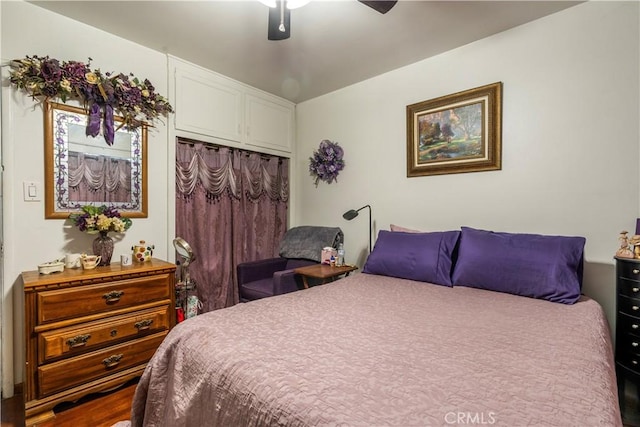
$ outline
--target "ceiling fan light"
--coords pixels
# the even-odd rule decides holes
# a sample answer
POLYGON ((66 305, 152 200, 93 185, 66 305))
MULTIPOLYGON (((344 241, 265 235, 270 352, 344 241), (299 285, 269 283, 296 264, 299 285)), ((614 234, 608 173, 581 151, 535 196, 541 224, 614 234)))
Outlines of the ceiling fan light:
POLYGON ((286 2, 288 10, 289 9, 295 9, 303 6, 309 3, 312 0, 287 0, 286 2))
POLYGON ((276 1, 277 0, 257 0, 261 3, 271 8, 275 8, 277 6, 276 1))

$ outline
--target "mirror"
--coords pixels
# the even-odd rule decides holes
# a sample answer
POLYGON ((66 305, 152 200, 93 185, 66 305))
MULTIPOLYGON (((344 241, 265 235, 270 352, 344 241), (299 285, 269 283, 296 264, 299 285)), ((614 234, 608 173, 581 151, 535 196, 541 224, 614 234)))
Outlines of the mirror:
POLYGON ((173 244, 176 251, 183 259, 180 264, 178 283, 175 287, 185 290, 191 290, 195 288, 195 283, 191 280, 188 267, 191 262, 195 260, 195 256, 191 247, 185 240, 180 237, 176 237, 173 241, 173 244))
MULTIPOLYGON (((113 145, 108 145, 102 135, 95 137, 86 137, 86 125, 88 117, 84 109, 47 101, 45 107, 45 219, 67 219, 70 213, 79 212, 83 205, 99 205, 113 206, 125 217, 136 218, 147 218, 147 130, 145 126, 130 130, 123 127, 116 131, 113 145)), ((122 118, 115 116, 115 128, 122 124, 122 118)))
POLYGON ((186 267, 189 263, 195 259, 195 256, 191 247, 185 240, 180 237, 176 237, 173 242, 174 247, 176 251, 183 259, 182 265, 186 267))

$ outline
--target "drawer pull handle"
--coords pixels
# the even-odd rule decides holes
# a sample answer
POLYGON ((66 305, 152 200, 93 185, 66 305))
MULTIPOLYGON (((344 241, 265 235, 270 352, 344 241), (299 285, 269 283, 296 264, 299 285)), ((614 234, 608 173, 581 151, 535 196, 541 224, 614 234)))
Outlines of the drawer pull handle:
POLYGON ((118 365, 123 356, 123 354, 116 354, 104 359, 102 362, 105 366, 107 368, 112 368, 118 365))
POLYGON ((67 340, 66 343, 70 348, 75 348, 85 346, 87 342, 91 336, 90 334, 84 334, 82 335, 78 335, 74 337, 67 340))
POLYGON ((123 291, 110 291, 102 296, 102 298, 106 300, 106 303, 112 303, 117 302, 119 301, 121 296, 125 294, 124 293, 123 291))
POLYGON ((153 323, 153 319, 146 319, 135 323, 134 325, 138 330, 139 331, 149 329, 152 323, 153 323))

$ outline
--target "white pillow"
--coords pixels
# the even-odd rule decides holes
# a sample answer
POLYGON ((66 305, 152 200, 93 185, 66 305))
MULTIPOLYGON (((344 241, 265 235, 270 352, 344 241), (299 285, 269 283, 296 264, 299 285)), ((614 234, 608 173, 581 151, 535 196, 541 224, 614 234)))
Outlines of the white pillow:
POLYGON ((390 224, 390 230, 393 232, 397 232, 416 233, 422 233, 423 231, 412 229, 407 228, 399 226, 394 224, 390 224))

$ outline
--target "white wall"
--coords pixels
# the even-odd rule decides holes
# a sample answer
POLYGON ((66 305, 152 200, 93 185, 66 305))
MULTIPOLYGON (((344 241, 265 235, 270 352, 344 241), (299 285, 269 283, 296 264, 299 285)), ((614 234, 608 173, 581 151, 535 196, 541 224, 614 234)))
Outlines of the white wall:
MULTIPOLYGON (((24 361, 23 316, 23 291, 19 278, 21 271, 36 269, 39 263, 55 259, 69 252, 89 252, 93 238, 74 229, 70 234, 64 231, 65 220, 44 220, 44 199, 40 202, 22 202, 22 184, 26 179, 44 183, 43 112, 24 92, 12 90, 3 79, 2 138, 4 172, 4 206, 5 257, 2 334, 3 396, 10 396, 14 383, 22 382, 24 361), (17 319, 11 331, 12 319, 17 319), (12 355, 16 361, 12 368, 12 355)), ((62 60, 87 61, 89 57, 93 58, 91 66, 102 70, 129 73, 150 80, 161 94, 167 95, 167 68, 165 55, 29 4, 21 2, 3 1, 1 19, 2 63, 29 55, 48 56, 62 60)), ((159 122, 149 131, 148 151, 148 219, 133 219, 133 225, 123 241, 117 241, 114 256, 130 251, 131 246, 142 239, 155 245, 154 257, 169 259, 167 230, 168 223, 168 189, 167 127, 159 122)), ((5 66, 3 77, 8 72, 5 66)))
POLYGON ((622 229, 634 231, 639 203, 639 15, 637 2, 587 2, 564 11, 298 105, 297 110, 297 147, 299 155, 295 168, 298 187, 294 198, 297 210, 296 223, 338 225, 344 230, 347 261, 362 264, 368 243, 366 214, 348 222, 340 217, 347 209, 372 205, 375 234, 392 223, 424 230, 456 229, 463 225, 499 231, 586 236, 585 293, 600 301, 613 324, 615 282, 612 257, 618 247, 617 236, 622 229), (491 83, 503 81, 503 163, 500 171, 406 178, 406 105, 491 83), (339 142, 345 151, 346 166, 335 184, 314 186, 308 172, 308 158, 323 138, 339 142))

